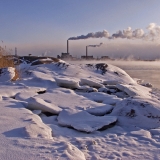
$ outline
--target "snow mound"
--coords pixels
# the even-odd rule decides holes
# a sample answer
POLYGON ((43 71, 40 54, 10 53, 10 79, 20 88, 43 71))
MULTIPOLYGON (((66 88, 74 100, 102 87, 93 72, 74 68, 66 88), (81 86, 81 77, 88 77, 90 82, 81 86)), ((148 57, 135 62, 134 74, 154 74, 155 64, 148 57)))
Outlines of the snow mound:
POLYGON ((34 97, 32 97, 27 100, 28 102, 27 108, 33 110, 42 110, 44 112, 49 112, 55 114, 59 114, 59 113, 62 109, 57 106, 53 104, 51 104, 46 102, 42 99, 34 97))
POLYGON ((70 78, 64 77, 66 78, 60 78, 56 77, 55 79, 58 86, 72 89, 75 89, 79 87, 79 81, 74 80, 70 78))
POLYGON ((90 79, 82 78, 80 82, 81 85, 87 85, 91 87, 98 88, 104 87, 104 85, 94 81, 90 79))
POLYGON ((24 127, 24 131, 26 136, 30 138, 39 138, 52 139, 52 132, 51 128, 44 124, 40 118, 39 116, 35 115, 35 116, 31 118, 31 124, 28 125, 24 127))
POLYGON ((113 106, 109 105, 104 105, 106 106, 102 106, 88 109, 86 111, 91 114, 97 116, 102 116, 110 112, 113 108, 113 106))
POLYGON ((160 110, 159 101, 155 99, 145 99, 138 97, 133 98, 128 98, 123 100, 115 106, 111 114, 110 115, 114 116, 118 116, 118 121, 120 125, 129 126, 135 126, 140 127, 143 129, 151 129, 155 128, 160 127, 160 110))
POLYGON ((13 67, 10 67, 6 68, 1 68, 0 71, 0 82, 5 82, 9 81, 13 79, 15 75, 15 69, 13 67))
POLYGON ((65 148, 63 156, 64 157, 68 160, 86 160, 84 155, 83 152, 81 152, 78 148, 73 145, 69 143, 67 143, 63 146, 65 146, 65 148))
POLYGON ((109 116, 97 117, 93 115, 92 115, 85 111, 81 111, 68 109, 69 110, 64 110, 61 112, 60 113, 58 117, 58 122, 61 126, 70 127, 71 127, 79 131, 81 131, 89 133, 97 130, 102 129, 102 128, 114 123, 117 121, 117 117, 113 116, 109 116))

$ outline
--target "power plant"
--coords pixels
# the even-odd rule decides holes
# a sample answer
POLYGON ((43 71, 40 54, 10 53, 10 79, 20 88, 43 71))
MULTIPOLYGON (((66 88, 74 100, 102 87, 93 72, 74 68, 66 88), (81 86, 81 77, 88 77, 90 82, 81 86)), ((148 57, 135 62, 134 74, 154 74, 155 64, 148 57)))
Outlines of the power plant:
MULTIPOLYGON (((61 55, 57 55, 57 58, 60 59, 64 59, 77 60, 77 58, 72 56, 72 55, 69 54, 69 40, 71 39, 68 39, 67 42, 67 52, 65 53, 61 53, 61 55)), ((86 48, 86 54, 83 56, 81 56, 81 59, 86 60, 93 60, 94 59, 93 55, 88 55, 88 51, 89 47, 100 47, 103 43, 98 44, 100 45, 87 45, 86 48)), ((103 58, 101 59, 111 59, 107 56, 102 56, 103 58)))

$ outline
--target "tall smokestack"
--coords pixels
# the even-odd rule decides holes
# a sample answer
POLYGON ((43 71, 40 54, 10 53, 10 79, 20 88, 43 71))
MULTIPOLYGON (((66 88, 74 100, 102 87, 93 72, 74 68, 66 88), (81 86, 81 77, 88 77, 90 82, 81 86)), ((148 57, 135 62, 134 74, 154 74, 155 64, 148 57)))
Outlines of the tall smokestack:
POLYGON ((69 53, 69 40, 67 40, 67 53, 69 53))
POLYGON ((86 60, 88 56, 88 46, 86 46, 86 60))

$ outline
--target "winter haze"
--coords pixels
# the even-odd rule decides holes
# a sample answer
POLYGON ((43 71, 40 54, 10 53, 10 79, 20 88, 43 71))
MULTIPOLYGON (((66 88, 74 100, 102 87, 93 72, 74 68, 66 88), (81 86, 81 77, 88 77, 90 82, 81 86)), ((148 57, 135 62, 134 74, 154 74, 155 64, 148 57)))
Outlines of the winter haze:
POLYGON ((74 56, 80 57, 80 56, 85 54, 85 47, 88 45, 104 43, 101 47, 89 48, 88 54, 96 56, 108 55, 112 57, 132 57, 148 59, 159 59, 159 52, 160 44, 159 46, 160 22, 159 18, 160 14, 159 10, 160 2, 157 0, 153 1, 149 0, 141 1, 129 1, 125 0, 121 1, 116 0, 114 1, 108 1, 104 0, 100 1, 93 0, 92 3, 89 1, 80 1, 76 0, 73 2, 63 0, 59 2, 54 0, 52 1, 48 0, 44 1, 45 0, 23 1, 17 0, 13 1, 7 0, 2 0, 0 3, 0 10, 1 24, 0 29, 1 41, 3 41, 2 45, 6 46, 10 49, 14 50, 14 46, 18 48, 18 54, 23 55, 29 54, 38 55, 46 54, 52 56, 66 52, 66 42, 69 38, 69 52, 74 56))

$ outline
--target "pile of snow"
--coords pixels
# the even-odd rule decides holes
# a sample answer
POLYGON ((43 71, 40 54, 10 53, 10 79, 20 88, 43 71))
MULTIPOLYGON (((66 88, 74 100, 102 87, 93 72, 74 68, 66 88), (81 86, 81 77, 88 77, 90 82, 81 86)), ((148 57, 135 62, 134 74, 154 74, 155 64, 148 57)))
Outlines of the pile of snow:
POLYGON ((62 126, 69 127, 71 127, 79 131, 81 131, 89 133, 97 130, 102 129, 102 128, 114 123, 118 120, 117 119, 115 116, 105 116, 99 117, 92 115, 85 111, 81 111, 68 109, 69 110, 65 110, 61 111, 57 119, 58 119, 58 123, 62 126))
POLYGON ((49 112, 53 114, 59 114, 59 113, 62 109, 57 106, 56 105, 45 102, 44 100, 36 97, 32 97, 27 100, 28 102, 27 108, 33 110, 40 110, 44 112, 49 112))
POLYGON ((9 68, 1 68, 0 71, 0 82, 6 82, 10 81, 14 78, 15 74, 15 68, 11 67, 7 67, 9 68))

